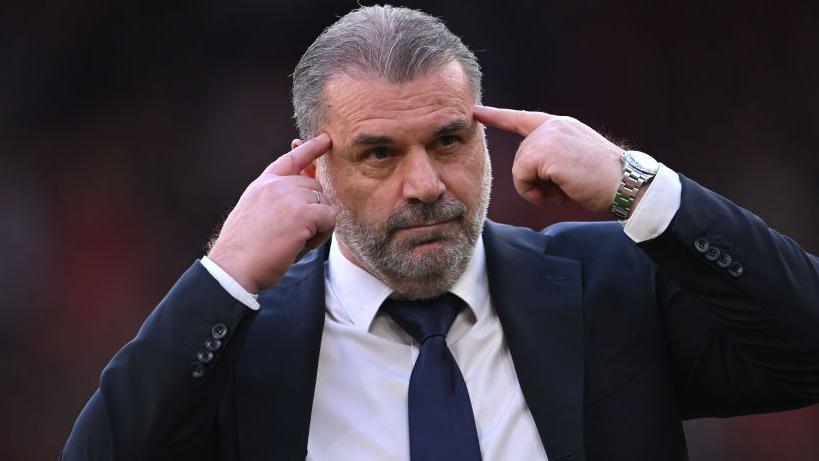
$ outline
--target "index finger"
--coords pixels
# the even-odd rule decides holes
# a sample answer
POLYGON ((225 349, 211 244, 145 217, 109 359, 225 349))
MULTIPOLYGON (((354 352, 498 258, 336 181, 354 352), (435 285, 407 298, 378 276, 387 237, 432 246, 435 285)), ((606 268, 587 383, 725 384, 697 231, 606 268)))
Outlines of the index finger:
POLYGON ((298 174, 315 160, 328 151, 332 144, 330 136, 325 133, 323 133, 318 136, 307 141, 278 158, 265 169, 264 174, 289 175, 294 175, 298 174))
POLYGON ((542 112, 534 112, 476 105, 473 111, 473 117, 479 122, 485 125, 508 131, 517 133, 522 136, 526 136, 552 116, 542 112))

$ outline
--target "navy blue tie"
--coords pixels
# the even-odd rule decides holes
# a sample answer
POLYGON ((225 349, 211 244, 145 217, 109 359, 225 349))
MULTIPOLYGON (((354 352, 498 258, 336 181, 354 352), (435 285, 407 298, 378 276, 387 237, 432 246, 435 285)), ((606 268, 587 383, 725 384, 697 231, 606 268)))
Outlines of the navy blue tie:
POLYGON ((455 295, 449 293, 438 298, 422 301, 399 301, 387 299, 382 307, 393 319, 400 326, 419 343, 419 354, 410 377, 408 399, 410 454, 411 461, 465 461, 482 460, 473 412, 463 376, 448 347, 445 338, 456 316, 465 303, 455 295))

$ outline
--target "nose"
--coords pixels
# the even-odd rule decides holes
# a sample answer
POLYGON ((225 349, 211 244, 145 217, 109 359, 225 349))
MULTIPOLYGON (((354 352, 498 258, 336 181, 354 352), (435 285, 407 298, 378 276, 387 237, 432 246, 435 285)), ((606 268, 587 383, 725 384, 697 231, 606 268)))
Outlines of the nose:
POLYGON ((414 200, 418 200, 425 203, 432 203, 439 199, 447 188, 441 180, 440 175, 439 166, 435 159, 423 148, 419 148, 411 151, 405 155, 402 167, 403 179, 402 190, 404 198, 409 201, 414 200))

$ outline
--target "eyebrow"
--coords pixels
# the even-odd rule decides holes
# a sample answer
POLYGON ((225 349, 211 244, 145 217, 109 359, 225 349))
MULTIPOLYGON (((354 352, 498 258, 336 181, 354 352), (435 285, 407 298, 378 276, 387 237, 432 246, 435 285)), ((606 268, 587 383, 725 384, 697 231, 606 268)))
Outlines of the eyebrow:
POLYGON ((470 122, 464 119, 457 119, 443 126, 439 127, 436 131, 436 136, 438 137, 455 133, 465 129, 470 126, 470 122))
MULTIPOLYGON (((352 142, 352 146, 371 145, 386 145, 391 144, 395 141, 391 137, 382 135, 376 135, 365 133, 360 133, 355 136, 352 142)), ((470 127, 470 122, 464 119, 458 119, 439 127, 435 131, 435 136, 438 137, 452 134, 470 127)))
POLYGON ((353 146, 364 145, 376 145, 391 144, 394 140, 388 136, 375 135, 364 133, 360 133, 353 139, 352 144, 353 146))

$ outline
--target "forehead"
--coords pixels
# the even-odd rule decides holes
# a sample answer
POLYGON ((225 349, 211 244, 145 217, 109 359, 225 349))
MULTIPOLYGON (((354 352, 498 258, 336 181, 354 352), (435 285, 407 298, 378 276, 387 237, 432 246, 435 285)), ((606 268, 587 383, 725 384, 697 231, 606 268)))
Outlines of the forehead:
POLYGON ((397 135, 425 131, 448 123, 455 119, 471 119, 474 96, 469 82, 460 65, 451 61, 447 66, 431 70, 406 82, 396 83, 377 78, 355 77, 344 74, 338 74, 329 80, 325 90, 325 101, 328 115, 325 128, 334 139, 334 144, 345 143, 361 132, 397 135))

